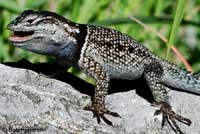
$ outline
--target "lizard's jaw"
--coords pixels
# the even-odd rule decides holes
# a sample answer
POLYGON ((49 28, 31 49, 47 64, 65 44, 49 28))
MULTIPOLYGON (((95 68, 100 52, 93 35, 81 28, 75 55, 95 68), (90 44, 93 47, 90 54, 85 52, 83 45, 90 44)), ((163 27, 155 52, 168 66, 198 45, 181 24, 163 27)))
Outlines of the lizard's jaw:
POLYGON ((14 31, 13 34, 9 39, 9 41, 13 42, 14 43, 22 43, 30 40, 34 37, 32 35, 35 33, 32 31, 14 31))

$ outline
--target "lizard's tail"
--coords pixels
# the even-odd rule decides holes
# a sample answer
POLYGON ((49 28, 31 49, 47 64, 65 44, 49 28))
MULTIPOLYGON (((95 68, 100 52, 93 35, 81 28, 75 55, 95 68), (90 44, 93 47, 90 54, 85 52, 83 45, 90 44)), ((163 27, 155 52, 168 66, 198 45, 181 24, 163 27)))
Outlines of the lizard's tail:
POLYGON ((182 70, 175 65, 171 64, 169 65, 171 66, 167 66, 165 61, 164 73, 162 74, 164 74, 161 79, 162 82, 169 86, 180 89, 181 90, 194 93, 200 95, 200 76, 199 76, 196 74, 191 73, 184 70, 182 70))

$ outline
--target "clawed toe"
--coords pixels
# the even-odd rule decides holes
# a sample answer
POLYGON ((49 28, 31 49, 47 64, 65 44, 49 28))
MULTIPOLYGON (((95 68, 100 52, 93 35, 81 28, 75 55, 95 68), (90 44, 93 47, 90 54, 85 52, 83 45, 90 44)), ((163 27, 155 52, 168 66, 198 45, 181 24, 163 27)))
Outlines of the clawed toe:
POLYGON ((103 113, 110 115, 114 117, 118 117, 121 118, 121 117, 118 113, 114 112, 112 112, 106 109, 107 110, 103 113))
POLYGON ((155 114, 153 115, 157 115, 161 113, 163 114, 163 117, 161 126, 163 127, 166 121, 167 121, 172 128, 176 133, 183 134, 183 133, 180 128, 177 124, 175 120, 176 120, 185 124, 189 126, 192 123, 190 119, 183 117, 177 114, 172 110, 170 105, 167 103, 162 103, 161 106, 160 110, 156 110, 155 114))
POLYGON ((112 116, 121 118, 121 117, 118 113, 109 111, 109 110, 105 108, 101 109, 100 110, 92 106, 87 106, 83 108, 85 109, 84 110, 92 111, 93 113, 93 117, 96 118, 97 118, 97 122, 100 123, 101 121, 101 119, 107 124, 111 126, 113 125, 112 122, 105 117, 104 114, 107 114, 112 116))

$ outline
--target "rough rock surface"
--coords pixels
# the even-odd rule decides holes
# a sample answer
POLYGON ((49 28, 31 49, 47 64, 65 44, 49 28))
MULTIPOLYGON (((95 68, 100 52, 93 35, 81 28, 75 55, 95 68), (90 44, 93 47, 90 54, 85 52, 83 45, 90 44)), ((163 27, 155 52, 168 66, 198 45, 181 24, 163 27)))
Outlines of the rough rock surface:
MULTIPOLYGON (((126 92, 112 94, 107 96, 106 100, 107 106, 110 110, 118 112, 123 117, 121 118, 107 117, 113 122, 114 126, 109 126, 102 122, 99 125, 91 112, 82 110, 84 106, 90 103, 90 97, 80 93, 68 84, 57 80, 45 77, 42 75, 29 70, 10 67, 0 64, 0 133, 5 134, 9 132, 19 134, 28 132, 36 134, 161 134, 159 133, 168 134, 173 134, 174 133, 168 124, 161 130, 160 123, 161 125, 161 116, 153 116, 155 111, 155 110, 159 109, 151 106, 149 102, 136 94, 134 90, 126 92)), ((181 129, 187 134, 200 134, 200 96, 190 94, 182 92, 170 91, 170 99, 175 111, 180 114, 191 119, 193 122, 191 126, 180 124, 181 129)))

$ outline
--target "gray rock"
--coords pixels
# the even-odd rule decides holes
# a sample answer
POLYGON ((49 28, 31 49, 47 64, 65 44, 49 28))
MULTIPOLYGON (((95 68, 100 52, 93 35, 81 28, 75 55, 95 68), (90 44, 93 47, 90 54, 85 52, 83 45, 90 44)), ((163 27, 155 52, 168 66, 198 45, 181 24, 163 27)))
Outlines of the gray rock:
MULTIPOLYGON (((106 106, 111 110, 119 113, 123 118, 115 118, 110 116, 106 116, 113 122, 114 126, 109 126, 103 122, 98 124, 92 113, 88 111, 84 111, 83 107, 91 103, 89 97, 80 93, 69 85, 60 81, 42 76, 42 75, 26 69, 13 68, 0 64, 0 133, 20 133, 49 134, 158 134, 162 133, 165 134, 174 133, 169 125, 167 123, 161 130, 161 115, 157 116, 153 116, 158 107, 152 107, 149 102, 137 95, 134 90, 126 92, 108 95, 106 99, 106 106)), ((186 93, 174 91, 170 91, 170 100, 175 111, 180 114, 191 119, 194 122, 189 127, 183 124, 178 123, 183 131, 188 134, 200 134, 200 97, 198 96, 186 93)))

